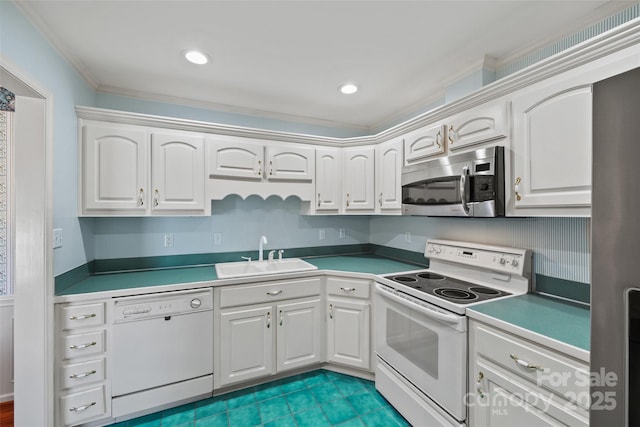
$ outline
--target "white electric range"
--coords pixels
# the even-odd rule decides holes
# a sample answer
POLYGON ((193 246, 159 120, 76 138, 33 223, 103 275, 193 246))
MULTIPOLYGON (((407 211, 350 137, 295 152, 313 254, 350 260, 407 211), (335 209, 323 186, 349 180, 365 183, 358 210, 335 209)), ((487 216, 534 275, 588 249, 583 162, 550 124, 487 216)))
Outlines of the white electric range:
POLYGON ((530 250, 445 240, 428 240, 424 255, 431 261, 428 269, 386 275, 377 279, 375 300, 376 344, 377 363, 376 368, 376 387, 413 425, 428 426, 465 426, 466 414, 465 398, 467 394, 467 330, 466 307, 524 294, 530 291, 531 255, 530 250))

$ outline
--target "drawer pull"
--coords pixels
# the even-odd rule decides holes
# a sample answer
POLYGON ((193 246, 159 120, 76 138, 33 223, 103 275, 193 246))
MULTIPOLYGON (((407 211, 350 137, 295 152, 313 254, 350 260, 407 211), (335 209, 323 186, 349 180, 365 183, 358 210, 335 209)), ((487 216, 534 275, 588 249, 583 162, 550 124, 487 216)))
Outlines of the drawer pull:
POLYGON ((71 412, 81 412, 86 410, 97 404, 97 402, 91 402, 91 403, 84 405, 76 407, 73 407, 68 410, 71 412))
POLYGON ((356 288, 350 287, 340 287, 340 291, 341 290, 345 292, 352 292, 356 290, 356 288))
POLYGON ((514 354, 510 354, 511 359, 513 360, 519 365, 527 369, 544 371, 544 369, 538 365, 534 365, 527 362, 519 358, 518 357, 518 356, 514 354))
POLYGON ((73 349, 82 349, 97 345, 97 342, 93 341, 93 342, 82 344, 74 345, 72 345, 68 348, 73 349))
POLYGON ((282 293, 284 291, 280 290, 276 290, 278 291, 271 291, 266 293, 267 295, 272 296, 276 296, 282 293))
POLYGON ((89 313, 91 314, 87 314, 75 316, 71 316, 70 315, 69 320, 85 320, 91 318, 93 318, 97 316, 95 313, 89 313))
POLYGON ((75 374, 70 375, 69 378, 74 379, 84 378, 97 373, 97 371, 96 370, 92 370, 86 372, 75 374))

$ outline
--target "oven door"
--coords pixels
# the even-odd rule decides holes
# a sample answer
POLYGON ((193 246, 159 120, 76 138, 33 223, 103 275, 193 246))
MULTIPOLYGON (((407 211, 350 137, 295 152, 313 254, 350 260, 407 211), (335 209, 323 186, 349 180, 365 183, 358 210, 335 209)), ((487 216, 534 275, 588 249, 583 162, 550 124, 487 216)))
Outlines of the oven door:
POLYGON ((377 355, 458 421, 464 421, 466 413, 464 399, 466 391, 467 370, 466 363, 467 344, 466 335, 466 317, 446 311, 408 296, 399 294, 380 284, 376 284, 376 299, 375 310, 376 328, 376 351, 377 355))

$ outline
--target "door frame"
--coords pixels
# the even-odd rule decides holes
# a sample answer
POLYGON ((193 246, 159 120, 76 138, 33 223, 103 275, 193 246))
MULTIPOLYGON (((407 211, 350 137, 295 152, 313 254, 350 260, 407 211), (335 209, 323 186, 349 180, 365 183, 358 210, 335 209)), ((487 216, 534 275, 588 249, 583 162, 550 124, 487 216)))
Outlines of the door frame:
POLYGON ((0 56, 0 73, 16 85, 16 119, 18 119, 20 98, 33 109, 44 132, 42 137, 34 135, 14 145, 14 217, 15 221, 14 284, 14 338, 14 362, 14 425, 28 425, 53 426, 54 391, 53 368, 54 329, 53 314, 54 287, 52 237, 53 209, 53 93, 16 66, 0 56))

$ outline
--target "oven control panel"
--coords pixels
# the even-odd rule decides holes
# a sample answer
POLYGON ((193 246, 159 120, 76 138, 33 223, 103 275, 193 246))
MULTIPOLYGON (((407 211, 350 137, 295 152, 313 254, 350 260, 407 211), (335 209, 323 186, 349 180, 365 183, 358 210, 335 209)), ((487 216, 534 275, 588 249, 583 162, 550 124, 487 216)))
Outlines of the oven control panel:
POLYGON ((447 261, 465 265, 474 266, 501 272, 522 275, 530 269, 530 251, 522 249, 499 247, 487 245, 473 244, 456 242, 440 240, 428 240, 425 250, 425 258, 447 261))

